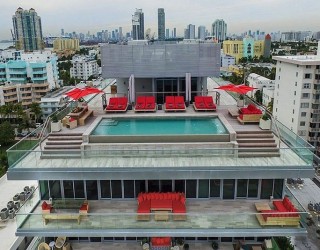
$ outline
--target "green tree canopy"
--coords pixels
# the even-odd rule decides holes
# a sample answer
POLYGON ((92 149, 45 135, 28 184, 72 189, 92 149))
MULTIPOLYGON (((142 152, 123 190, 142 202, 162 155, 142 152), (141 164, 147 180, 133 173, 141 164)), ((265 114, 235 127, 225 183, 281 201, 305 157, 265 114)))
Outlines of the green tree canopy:
POLYGON ((3 145, 7 145, 14 141, 15 137, 14 129, 8 121, 6 121, 1 124, 0 125, 0 144, 3 145))
POLYGON ((35 120, 36 123, 37 121, 40 117, 42 115, 42 111, 39 103, 35 102, 31 103, 30 107, 30 111, 34 114, 35 120))

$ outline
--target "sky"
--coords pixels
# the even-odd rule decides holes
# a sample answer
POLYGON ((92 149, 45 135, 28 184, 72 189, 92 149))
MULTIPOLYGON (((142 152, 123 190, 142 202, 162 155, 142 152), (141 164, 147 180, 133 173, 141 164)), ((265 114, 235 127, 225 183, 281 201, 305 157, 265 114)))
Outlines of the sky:
POLYGON ((67 32, 95 33, 102 30, 110 30, 123 27, 123 33, 131 31, 131 18, 136 8, 142 8, 145 16, 145 30, 149 29, 157 35, 157 8, 164 8, 166 17, 166 28, 172 29, 176 26, 178 35, 183 35, 184 28, 189 24, 193 24, 197 26, 204 25, 211 33, 211 25, 217 19, 224 19, 228 26, 227 34, 239 34, 249 30, 253 31, 258 30, 267 32, 282 31, 303 30, 320 31, 320 20, 319 16, 320 0, 198 0, 87 0, 0 0, 0 39, 7 39, 11 38, 10 28, 12 30, 12 16, 18 7, 25 9, 34 8, 42 20, 42 25, 43 35, 59 35, 62 28, 67 32))

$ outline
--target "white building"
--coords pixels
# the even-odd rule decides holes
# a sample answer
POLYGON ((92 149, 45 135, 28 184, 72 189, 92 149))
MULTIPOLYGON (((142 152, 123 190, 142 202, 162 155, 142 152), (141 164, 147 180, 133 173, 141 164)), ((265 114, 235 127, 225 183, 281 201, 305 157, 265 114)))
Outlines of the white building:
POLYGON ((274 99, 273 114, 279 121, 296 133, 302 136, 315 146, 317 146, 317 141, 320 134, 320 65, 319 44, 318 49, 318 55, 314 56, 276 56, 272 59, 277 60, 276 73, 276 82, 274 99))
POLYGON ((263 92, 264 91, 268 89, 269 91, 275 88, 275 80, 271 80, 258 74, 252 73, 247 77, 247 80, 249 84, 250 87, 256 88, 256 90, 249 92, 249 96, 250 94, 252 98, 253 97, 256 91, 259 90, 263 92))
POLYGON ((70 76, 76 78, 84 80, 87 80, 90 76, 98 74, 98 66, 97 61, 89 57, 78 56, 74 56, 72 60, 72 67, 70 70, 70 76))
POLYGON ((272 100, 274 99, 274 86, 270 87, 264 87, 262 90, 262 104, 267 107, 272 100))
POLYGON ((224 55, 226 54, 221 53, 221 67, 223 68, 227 68, 231 65, 235 65, 236 64, 235 60, 236 61, 235 57, 228 55, 224 55))

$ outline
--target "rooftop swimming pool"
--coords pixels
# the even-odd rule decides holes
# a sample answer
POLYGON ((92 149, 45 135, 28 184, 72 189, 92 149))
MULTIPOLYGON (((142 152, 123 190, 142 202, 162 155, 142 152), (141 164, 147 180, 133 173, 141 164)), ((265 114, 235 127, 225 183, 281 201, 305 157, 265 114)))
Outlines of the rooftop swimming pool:
POLYGON ((125 136, 138 135, 142 136, 145 135, 192 135, 219 134, 227 134, 228 132, 218 117, 211 117, 209 118, 145 118, 141 119, 137 118, 133 119, 122 118, 116 119, 102 119, 95 129, 92 131, 91 135, 121 135, 125 136))
POLYGON ((161 117, 152 117, 148 118, 144 117, 126 118, 111 118, 113 119, 104 118, 95 126, 89 136, 89 141, 93 143, 141 143, 164 142, 202 142, 225 141, 229 141, 229 132, 219 118, 219 117, 212 116, 210 117, 161 117))

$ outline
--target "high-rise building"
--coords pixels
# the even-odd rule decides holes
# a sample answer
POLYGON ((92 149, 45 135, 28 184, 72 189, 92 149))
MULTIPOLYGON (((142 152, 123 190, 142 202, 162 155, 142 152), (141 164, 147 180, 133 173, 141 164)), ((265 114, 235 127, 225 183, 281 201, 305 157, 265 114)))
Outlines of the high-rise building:
POLYGON ((183 38, 188 39, 195 39, 195 25, 189 24, 187 27, 187 29, 185 29, 185 37, 183 38))
POLYGON ((205 26, 199 26, 198 29, 198 39, 203 40, 205 40, 206 35, 206 31, 205 26))
POLYGON ((61 29, 61 36, 64 36, 65 32, 64 34, 64 29, 61 29))
POLYGON ((223 19, 217 19, 212 25, 212 35, 215 37, 218 42, 222 42, 223 41, 226 39, 227 29, 227 25, 223 19))
POLYGON ((173 28, 173 38, 176 38, 176 28, 173 28))
POLYGON ((142 9, 136 9, 136 10, 133 16, 132 17, 132 30, 133 40, 143 40, 144 38, 144 14, 142 11, 142 9))
POLYGON ((158 39, 161 40, 165 40, 166 36, 167 37, 169 36, 165 35, 165 13, 163 8, 159 8, 158 11, 158 39))
POLYGON ((23 10, 20 6, 15 13, 13 17, 13 24, 14 32, 16 43, 16 49, 19 50, 31 51, 43 49, 43 43, 42 38, 43 40, 42 32, 41 19, 32 7, 30 10, 23 10))
POLYGON ((119 27, 119 39, 121 40, 123 38, 123 34, 122 27, 119 27))
POLYGON ((169 35, 170 33, 169 29, 166 29, 166 36, 164 37, 169 38, 171 36, 169 35))

